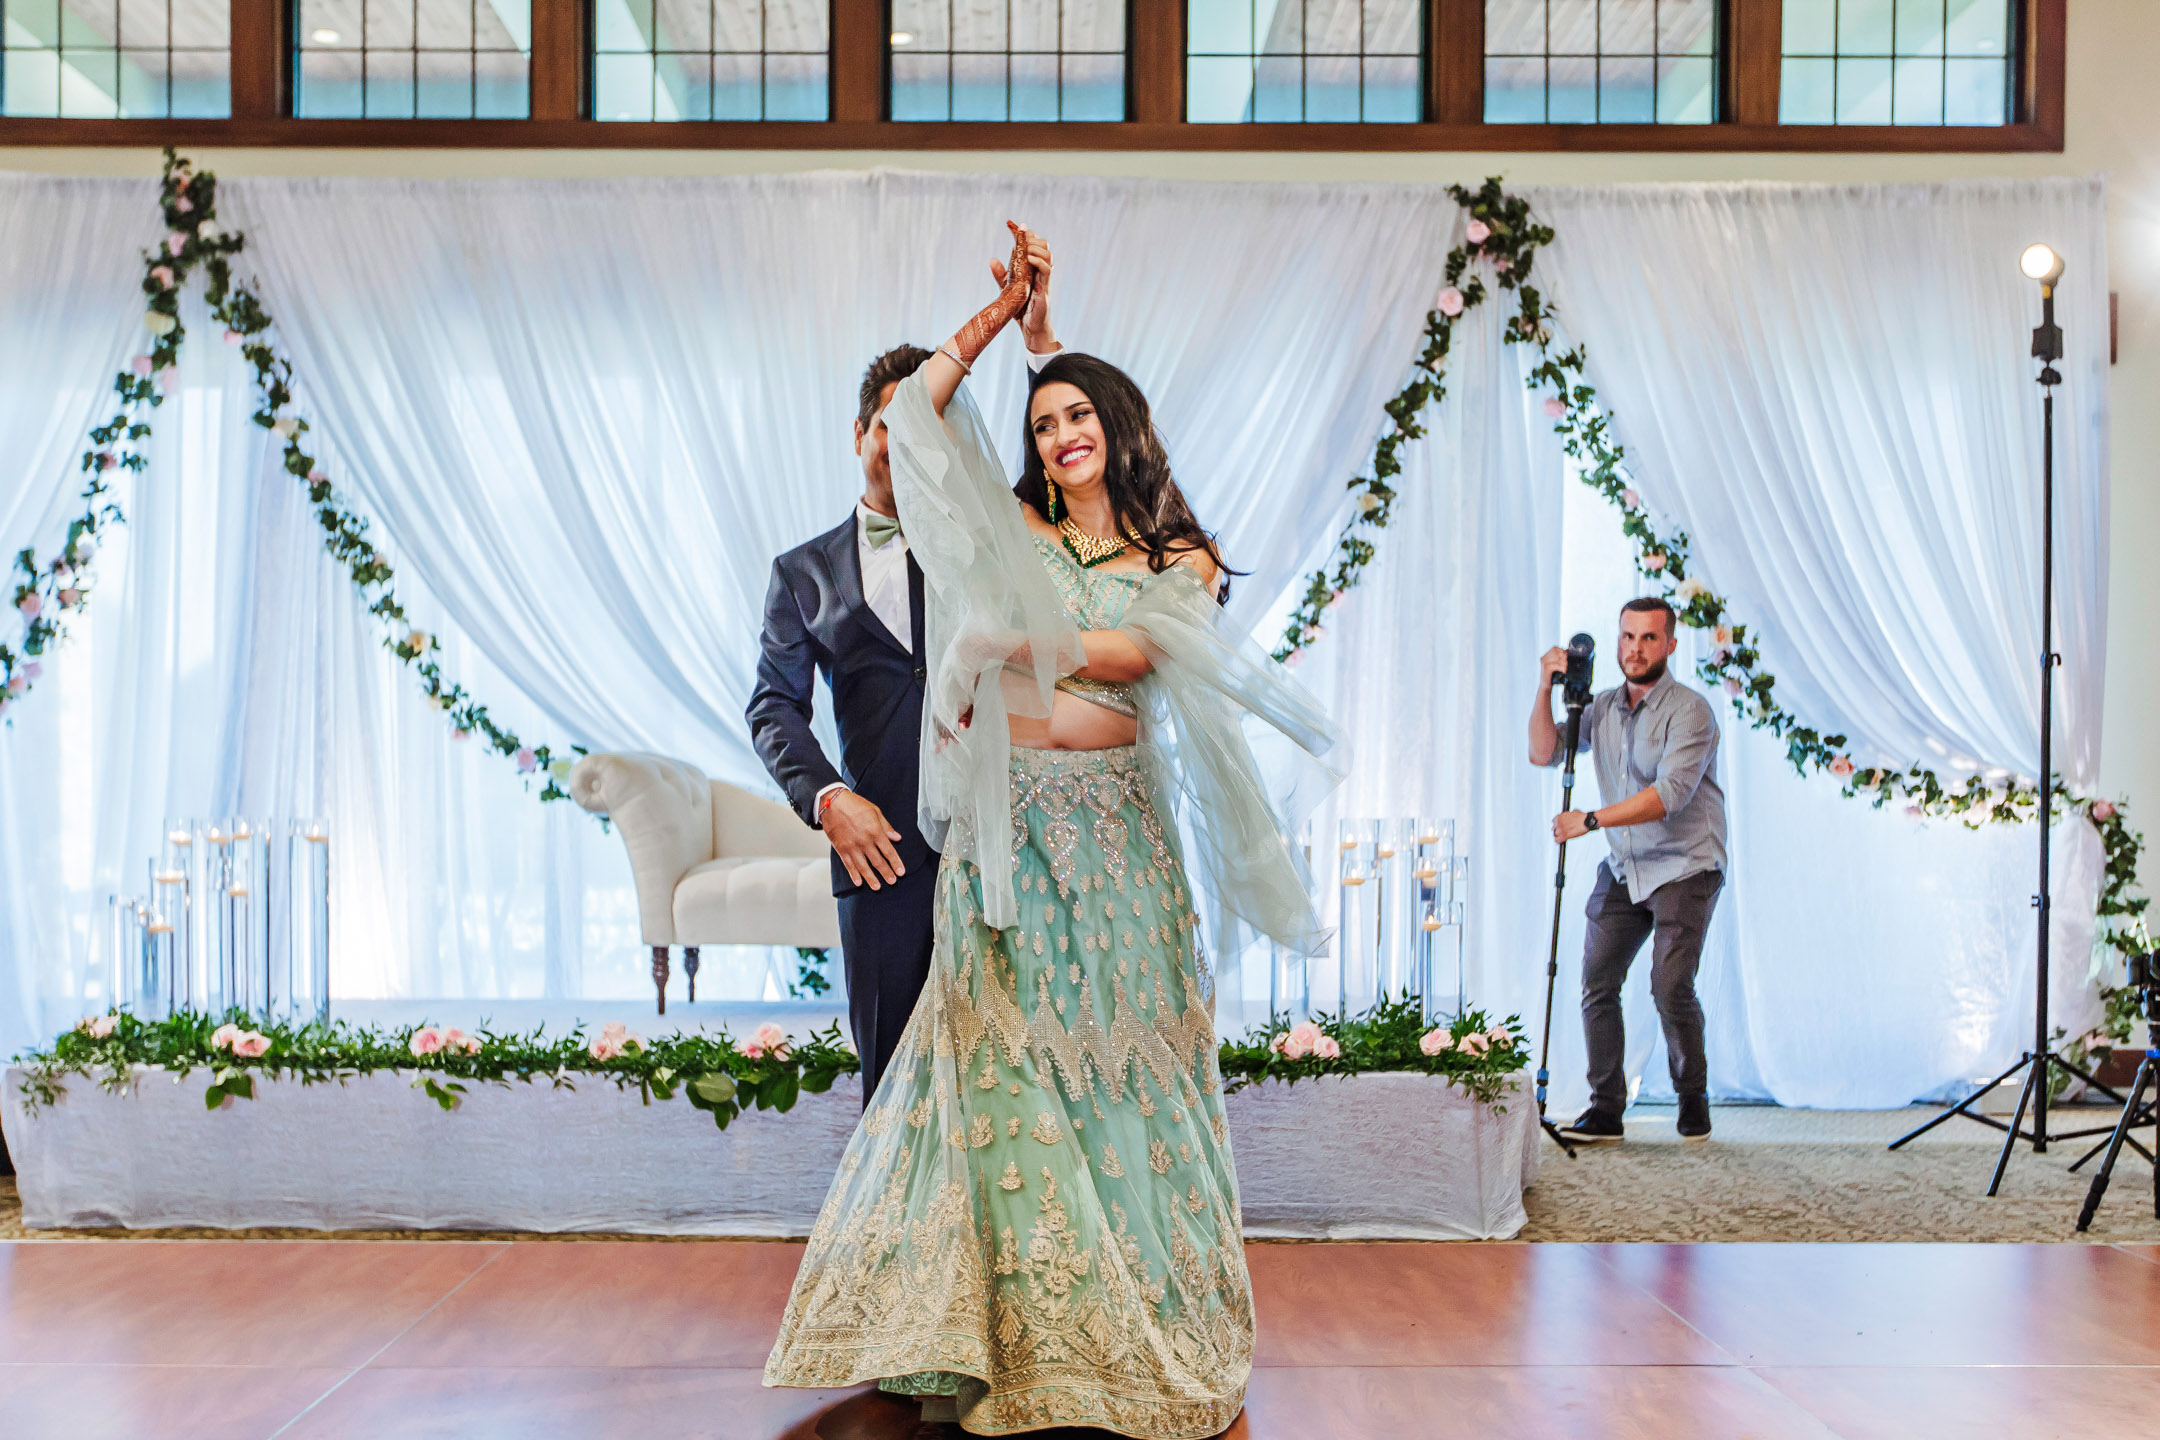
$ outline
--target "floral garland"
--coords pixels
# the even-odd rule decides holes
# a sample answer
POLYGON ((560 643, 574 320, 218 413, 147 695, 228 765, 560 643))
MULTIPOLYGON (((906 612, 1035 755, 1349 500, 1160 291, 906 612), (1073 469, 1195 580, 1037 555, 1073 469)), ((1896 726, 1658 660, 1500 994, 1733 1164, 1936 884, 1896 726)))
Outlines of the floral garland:
MULTIPOLYGON (((1275 658, 1292 663, 1324 633, 1323 614, 1358 582, 1375 549, 1361 531, 1386 527, 1395 493, 1386 482, 1401 471, 1397 451, 1425 433, 1418 417, 1446 392, 1442 375, 1456 321, 1490 293, 1472 265, 1489 262, 1497 288, 1517 296, 1517 313, 1503 332, 1507 344, 1535 343, 1543 360, 1527 379, 1531 390, 1548 390, 1543 409, 1586 483, 1622 511, 1622 531, 1636 547, 1638 570, 1659 583, 1684 625, 1710 632, 1713 649, 1697 668, 1704 682, 1722 688, 1743 720, 1785 741, 1787 757, 1801 776, 1826 772, 1842 782, 1845 797, 1867 799, 1878 809, 1900 800, 1913 819, 1956 816, 1969 826, 2034 821, 2041 809, 2037 784, 2015 779, 1993 782, 1977 774, 1953 784, 1919 762, 1904 770, 1858 766, 1846 749, 1847 737, 1806 726, 1774 696, 1775 682, 1744 624, 1729 623, 1729 604, 1690 573, 1690 537, 1676 527, 1660 531, 1649 517, 1586 375, 1584 348, 1552 352, 1551 310, 1529 281, 1537 250, 1554 239, 1554 231, 1534 221, 1528 201, 1506 194, 1496 176, 1475 192, 1453 185, 1448 192, 1470 215, 1464 243, 1449 252, 1445 287, 1425 321, 1425 342, 1406 385, 1386 407, 1391 424, 1376 444, 1371 473, 1348 483, 1358 505, 1339 542, 1333 567, 1315 571, 1276 651, 1275 658)), ((2137 863, 2144 837, 2128 825, 2121 802, 2074 794, 2057 782, 2048 800, 2050 817, 2081 812, 2100 834, 2105 860, 2096 941, 2122 958, 2153 948, 2143 918, 2150 898, 2138 893, 2137 863)), ((2135 997, 2125 986, 2102 985, 2106 1018, 2094 1034, 2119 1041, 2129 1037, 2135 997)))
MULTIPOLYGON (((842 1074, 860 1073, 860 1061, 836 1022, 799 1043, 769 1021, 741 1044, 726 1034, 677 1034, 649 1040, 612 1021, 590 1037, 581 1026, 562 1036, 470 1032, 434 1024, 385 1029, 334 1022, 264 1022, 235 1009, 218 1016, 187 1011, 150 1021, 118 1009, 84 1019, 45 1049, 17 1056, 26 1073, 18 1088, 31 1111, 60 1102, 68 1076, 83 1076, 113 1093, 127 1093, 145 1068, 181 1077, 205 1067, 213 1073, 204 1103, 212 1109, 256 1096, 255 1077, 327 1084, 379 1072, 400 1071, 445 1109, 455 1109, 474 1084, 541 1083, 568 1089, 586 1075, 640 1091, 648 1103, 681 1095, 724 1127, 746 1107, 787 1111, 802 1093, 826 1092, 842 1074)), ((1528 1065, 1528 1048, 1514 1020, 1496 1026, 1474 1010, 1446 1026, 1428 1027, 1416 1001, 1395 1000, 1354 1017, 1322 1015, 1296 1025, 1281 1017, 1266 1032, 1220 1045, 1219 1061, 1227 1092, 1270 1078, 1284 1081, 1376 1071, 1411 1071, 1439 1075, 1486 1104, 1495 1104, 1508 1077, 1528 1065)))
POLYGON ((473 1084, 547 1083, 557 1089, 574 1089, 578 1078, 592 1077, 639 1090, 647 1103, 682 1096, 724 1128, 745 1108, 789 1111, 802 1093, 826 1092, 840 1075, 859 1072, 859 1059, 835 1023, 798 1044, 769 1022, 740 1045, 727 1034, 677 1034, 649 1040, 612 1021, 591 1037, 580 1026, 565 1035, 473 1033, 434 1024, 385 1029, 324 1022, 298 1024, 260 1022, 237 1010, 218 1016, 185 1011, 154 1021, 116 1010, 82 1021, 44 1050, 17 1057, 28 1071, 19 1088, 31 1111, 59 1102, 69 1074, 94 1079, 109 1092, 127 1093, 142 1069, 165 1071, 176 1081, 198 1068, 213 1072, 204 1103, 213 1110, 256 1095, 255 1078, 292 1078, 307 1086, 389 1071, 415 1074, 412 1083, 446 1110, 457 1108, 473 1084))
POLYGON ((253 370, 259 401, 253 420, 283 441, 283 469, 305 485, 328 552, 344 567, 372 613, 387 629, 384 646, 419 678, 425 693, 450 719, 458 740, 477 732, 525 776, 541 776, 543 802, 570 798, 564 786, 581 746, 560 754, 545 745, 528 745, 440 670, 433 636, 411 626, 392 588, 393 568, 368 536, 368 522, 347 508, 302 442, 310 424, 292 411, 291 366, 267 337, 273 321, 250 288, 233 280, 231 261, 244 248, 244 237, 216 224, 216 178, 165 149, 160 210, 168 233, 144 258, 145 325, 153 344, 114 379, 117 413, 89 433, 92 446, 81 456, 83 512, 70 522, 58 552, 43 561, 28 547, 17 556, 13 602, 26 623, 20 653, 0 643, 0 715, 42 676, 42 657, 67 638, 66 619, 87 604, 101 530, 126 520, 107 478, 117 468, 144 474, 150 415, 171 389, 185 331, 180 319, 180 291, 199 268, 205 277, 205 298, 227 344, 238 347, 253 370))

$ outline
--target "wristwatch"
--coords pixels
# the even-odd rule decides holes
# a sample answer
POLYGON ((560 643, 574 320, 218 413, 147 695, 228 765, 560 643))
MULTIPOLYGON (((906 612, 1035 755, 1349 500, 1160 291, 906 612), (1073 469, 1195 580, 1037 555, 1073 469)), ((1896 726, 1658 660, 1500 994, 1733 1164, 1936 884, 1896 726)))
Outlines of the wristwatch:
POLYGON ((1584 812, 1584 825, 1586 831, 1596 831, 1601 827, 1596 811, 1584 812))

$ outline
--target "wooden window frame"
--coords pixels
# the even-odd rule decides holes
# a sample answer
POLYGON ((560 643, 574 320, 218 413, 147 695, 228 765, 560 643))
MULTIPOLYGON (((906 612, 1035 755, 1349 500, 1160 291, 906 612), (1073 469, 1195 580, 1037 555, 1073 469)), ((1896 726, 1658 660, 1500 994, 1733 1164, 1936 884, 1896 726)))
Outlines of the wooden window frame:
POLYGON ((1332 152, 1781 152, 1992 153, 2059 152, 2064 148, 2067 0, 2016 0, 2014 109, 2010 124, 1986 127, 1783 125, 1777 123, 1783 0, 1725 0, 1720 118, 1708 125, 1483 123, 1484 0, 1429 0, 1425 122, 1406 124, 1187 124, 1183 118, 1185 0, 1129 0, 1130 119, 1122 122, 894 122, 886 118, 888 0, 832 0, 831 119, 824 121, 623 122, 590 120, 590 0, 534 0, 531 119, 303 119, 292 116, 290 0, 232 0, 232 118, 115 120, 0 117, 0 146, 214 146, 223 147, 1332 152))

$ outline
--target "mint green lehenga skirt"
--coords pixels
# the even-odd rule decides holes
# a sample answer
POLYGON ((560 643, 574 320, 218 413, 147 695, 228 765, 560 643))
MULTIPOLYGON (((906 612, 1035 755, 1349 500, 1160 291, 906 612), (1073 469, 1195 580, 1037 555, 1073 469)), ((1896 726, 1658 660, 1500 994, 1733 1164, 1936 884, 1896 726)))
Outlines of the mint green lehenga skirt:
POLYGON ((850 1143, 809 1242, 764 1379, 768 1385, 839 1387, 874 1380, 899 1393, 952 1395, 966 1430, 996 1435, 1056 1425, 1093 1425, 1155 1440, 1217 1435, 1237 1416, 1250 1372, 1254 1315, 1190 885, 1133 747, 1087 752, 1012 750, 1012 820, 1020 926, 1001 933, 982 924, 980 874, 949 857, 940 872, 933 971, 890 1065, 850 1143))

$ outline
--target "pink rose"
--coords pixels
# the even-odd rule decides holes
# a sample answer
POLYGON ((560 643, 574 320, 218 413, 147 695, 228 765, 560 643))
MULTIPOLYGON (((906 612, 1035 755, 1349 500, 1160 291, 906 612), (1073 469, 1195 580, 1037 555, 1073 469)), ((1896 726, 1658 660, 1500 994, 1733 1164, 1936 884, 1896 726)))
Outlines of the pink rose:
POLYGON ((1427 1056, 1435 1056, 1451 1047, 1451 1038, 1446 1030, 1437 1028, 1421 1036, 1419 1047, 1422 1053, 1427 1056))
POLYGON ((228 328, 223 333, 222 337, 225 344, 229 346, 239 346, 244 338, 243 333, 235 329, 228 328))
POLYGON ((1461 291, 1452 285, 1441 290, 1437 298, 1437 308, 1444 315, 1451 317, 1458 316, 1464 311, 1465 299, 1461 291))
POLYGON ((1324 627, 1319 625, 1313 625, 1308 628, 1306 635, 1306 644, 1310 645, 1318 642, 1326 632, 1324 627))
POLYGON ((621 1053, 620 1046, 603 1035, 594 1039, 588 1047, 588 1052, 593 1059, 604 1062, 615 1058, 621 1053))
POLYGON ((1494 267, 1497 272, 1506 273, 1512 269, 1512 262, 1510 258, 1505 256, 1501 256, 1494 259, 1494 267))
POLYGON ((1640 508, 1641 500, 1638 492, 1631 487, 1623 489, 1622 500, 1625 508, 1632 510, 1640 508))
POLYGON ((168 368, 158 373, 157 386, 161 394, 170 394, 177 386, 179 377, 176 368, 168 368))
POLYGON ((1840 778, 1848 777, 1854 773, 1856 766, 1849 756, 1841 754, 1833 759, 1828 766, 1829 771, 1840 778))
POLYGON ((759 1025, 754 1034, 754 1039, 768 1049, 781 1045, 786 1040, 786 1032, 776 1023, 768 1021, 759 1025))
POLYGON ((1717 645, 1729 647, 1735 643, 1735 638, 1731 626, 1719 625, 1713 631, 1712 639, 1717 645))
POLYGON ((765 1054, 765 1047, 754 1039, 745 1043, 741 1048, 741 1053, 745 1058, 753 1060, 761 1059, 765 1054))
POLYGON ((1286 1058, 1294 1059, 1303 1058, 1314 1053, 1320 1040, 1324 1038, 1318 1026, 1309 1021, 1303 1021, 1293 1026, 1281 1040, 1280 1049, 1286 1058))
POLYGON ((6 684, 6 689, 10 694, 21 695, 29 686, 29 677, 20 671, 10 676, 6 684))
POLYGON ((1729 695, 1737 697, 1742 693, 1744 687, 1739 677, 1727 675, 1723 681, 1723 687, 1729 695))
POLYGON ((534 751, 528 747, 521 747, 515 752, 514 759, 520 772, 529 774, 534 772, 537 767, 537 758, 534 751))
POLYGON ((231 1048, 242 1033, 238 1026, 231 1024, 226 1024, 217 1028, 210 1038, 211 1048, 231 1048))
POLYGON ((1284 661, 1285 667, 1293 669, 1301 667, 1305 660, 1305 654, 1303 650, 1298 650, 1290 653, 1284 661))
POLYGON ((117 458, 111 451, 99 451, 97 457, 97 467, 99 471, 106 471, 115 467, 117 463, 117 458))
POLYGON ((464 741, 469 739, 471 731, 461 728, 457 728, 453 730, 452 739, 455 741, 464 741))
POLYGON ((1339 1058, 1341 1052, 1339 1044, 1333 1037, 1322 1035, 1315 1043, 1313 1052, 1316 1057, 1326 1059, 1339 1058))
POLYGON ((23 595, 18 601, 18 609, 26 620, 36 619, 42 608, 41 598, 34 592, 23 595))
POLYGON ((75 607, 81 599, 81 593, 78 589, 71 587, 65 587, 56 592, 56 598, 63 609, 70 609, 75 607))
POLYGON ((1457 1043, 1456 1047, 1459 1052, 1475 1056, 1484 1054, 1490 1048, 1491 1042, 1483 1032, 1471 1032, 1464 1035, 1457 1043))
POLYGON ((447 1027, 441 1033, 442 1045, 445 1050, 456 1049, 463 1049, 467 1041, 470 1037, 460 1029, 455 1027, 447 1027))
POLYGON ((134 374, 139 377, 148 378, 153 372, 153 364, 152 357, 146 354, 138 354, 130 361, 130 367, 134 374))
POLYGON ((169 234, 165 242, 165 247, 171 256, 177 258, 182 254, 189 237, 184 233, 175 231, 169 234))
POLYGON ((2104 799, 2094 801, 2089 809, 2094 822, 2106 822, 2115 816, 2118 807, 2112 802, 2104 799))
POLYGON ((1666 567, 1667 559, 1665 553, 1652 551, 1645 556, 1642 563, 1642 567, 1646 572, 1655 573, 1661 571, 1666 567))
POLYGON ((151 269, 149 273, 161 288, 171 288, 175 282, 175 274, 169 266, 159 265, 151 269))
POLYGON ((1468 222, 1465 230, 1466 240, 1472 245, 1481 245, 1492 233, 1488 225, 1478 219, 1473 219, 1468 222))
POLYGON ((235 1038, 232 1047, 236 1055, 248 1058, 258 1058, 266 1052, 270 1043, 266 1036, 250 1031, 241 1034, 235 1038))
POLYGON ((1548 418, 1557 420, 1566 414, 1567 407, 1564 401, 1557 397, 1550 397, 1545 400, 1543 408, 1545 414, 1548 418))
POLYGON ((1514 1037, 1506 1026, 1496 1026, 1489 1029, 1485 1032, 1488 1039, 1496 1046, 1506 1046, 1512 1044, 1514 1037))
POLYGON ((1344 599, 1345 592, 1339 588, 1330 593, 1329 597, 1325 604, 1325 608, 1332 609, 1344 599))
POLYGON ((186 195, 182 194, 177 197, 174 203, 174 210, 179 213, 191 213, 194 208, 192 201, 186 195))
POLYGON ((409 1044, 410 1051, 416 1056, 424 1056, 438 1053, 443 1047, 443 1034, 434 1026, 424 1026, 412 1034, 409 1044))
POLYGON ((86 1019, 83 1026, 92 1037, 102 1039, 110 1036, 116 1027, 117 1019, 115 1015, 109 1013, 92 1018, 86 1019))
POLYGON ((1919 804, 1910 804, 1905 807, 1905 812, 1908 817, 1916 819, 1923 818, 1925 812, 1919 804))

